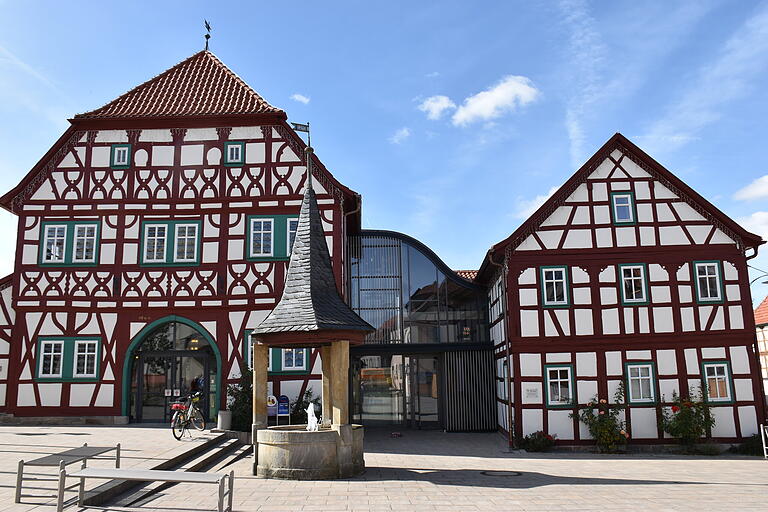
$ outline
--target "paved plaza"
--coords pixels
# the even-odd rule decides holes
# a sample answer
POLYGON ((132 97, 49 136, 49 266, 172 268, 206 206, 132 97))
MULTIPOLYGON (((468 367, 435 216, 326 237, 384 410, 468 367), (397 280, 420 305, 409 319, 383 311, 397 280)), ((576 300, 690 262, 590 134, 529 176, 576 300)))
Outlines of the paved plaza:
MULTIPOLYGON (((404 431, 401 438, 391 438, 388 431, 369 431, 366 444, 367 472, 360 477, 341 481, 286 481, 257 479, 250 474, 250 460, 243 460, 231 466, 236 472, 234 507, 235 511, 393 511, 644 510, 768 510, 768 461, 755 457, 730 456, 706 457, 647 455, 606 456, 580 453, 525 454, 508 452, 497 434, 454 434, 404 431)), ((113 444, 118 438, 124 446, 125 466, 147 467, 202 441, 202 436, 180 443, 172 439, 168 429, 129 427, 0 427, 0 510, 53 512, 52 500, 26 498, 23 505, 12 504, 16 462, 22 457, 50 453, 83 444, 113 444)), ((216 499, 212 487, 180 484, 163 491, 134 510, 178 512, 215 509, 216 499)), ((74 504, 67 511, 123 510, 109 507, 81 509, 74 504)))

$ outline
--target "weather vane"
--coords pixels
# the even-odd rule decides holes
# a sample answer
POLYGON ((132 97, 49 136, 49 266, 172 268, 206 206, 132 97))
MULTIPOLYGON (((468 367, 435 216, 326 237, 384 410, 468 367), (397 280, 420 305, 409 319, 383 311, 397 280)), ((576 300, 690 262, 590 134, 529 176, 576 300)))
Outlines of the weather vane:
POLYGON ((207 31, 207 34, 205 34, 205 50, 208 51, 209 43, 211 28, 210 23, 206 20, 204 20, 204 24, 207 31))

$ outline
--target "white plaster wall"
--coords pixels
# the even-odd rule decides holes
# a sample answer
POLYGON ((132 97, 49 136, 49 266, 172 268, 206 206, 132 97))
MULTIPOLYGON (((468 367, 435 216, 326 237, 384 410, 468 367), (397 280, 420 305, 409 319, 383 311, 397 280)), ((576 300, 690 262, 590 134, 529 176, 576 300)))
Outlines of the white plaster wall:
POLYGON ((528 435, 538 431, 543 431, 543 411, 540 409, 523 409, 522 414, 522 422, 523 436, 528 435))
POLYGON ((656 410, 653 408, 644 408, 632 407, 630 409, 631 427, 631 434, 633 438, 641 439, 658 438, 658 431, 656 417, 656 410))
POLYGON ((548 410, 548 433, 562 440, 574 440, 574 435, 573 420, 569 417, 570 411, 566 410, 548 410))

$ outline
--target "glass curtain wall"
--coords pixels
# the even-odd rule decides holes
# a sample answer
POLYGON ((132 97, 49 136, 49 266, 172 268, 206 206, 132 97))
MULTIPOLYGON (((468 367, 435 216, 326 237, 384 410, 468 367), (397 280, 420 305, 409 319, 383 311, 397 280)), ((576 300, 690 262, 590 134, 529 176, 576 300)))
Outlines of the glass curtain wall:
POLYGON ((349 280, 350 306, 377 330, 366 337, 366 344, 399 344, 488 343, 486 307, 486 295, 484 289, 459 278, 427 248, 409 237, 395 233, 369 232, 363 231, 361 235, 350 237, 349 280))

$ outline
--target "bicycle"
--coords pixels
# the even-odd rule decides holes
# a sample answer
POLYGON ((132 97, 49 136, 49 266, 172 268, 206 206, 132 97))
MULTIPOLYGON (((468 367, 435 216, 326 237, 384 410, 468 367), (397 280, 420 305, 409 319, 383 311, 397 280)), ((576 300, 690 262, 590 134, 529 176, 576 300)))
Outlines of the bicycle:
POLYGON ((198 391, 188 396, 185 401, 173 403, 171 408, 174 412, 171 422, 172 433, 175 439, 180 440, 191 424, 197 431, 203 431, 205 428, 205 420, 202 413, 196 404, 200 401, 202 393, 198 391))

